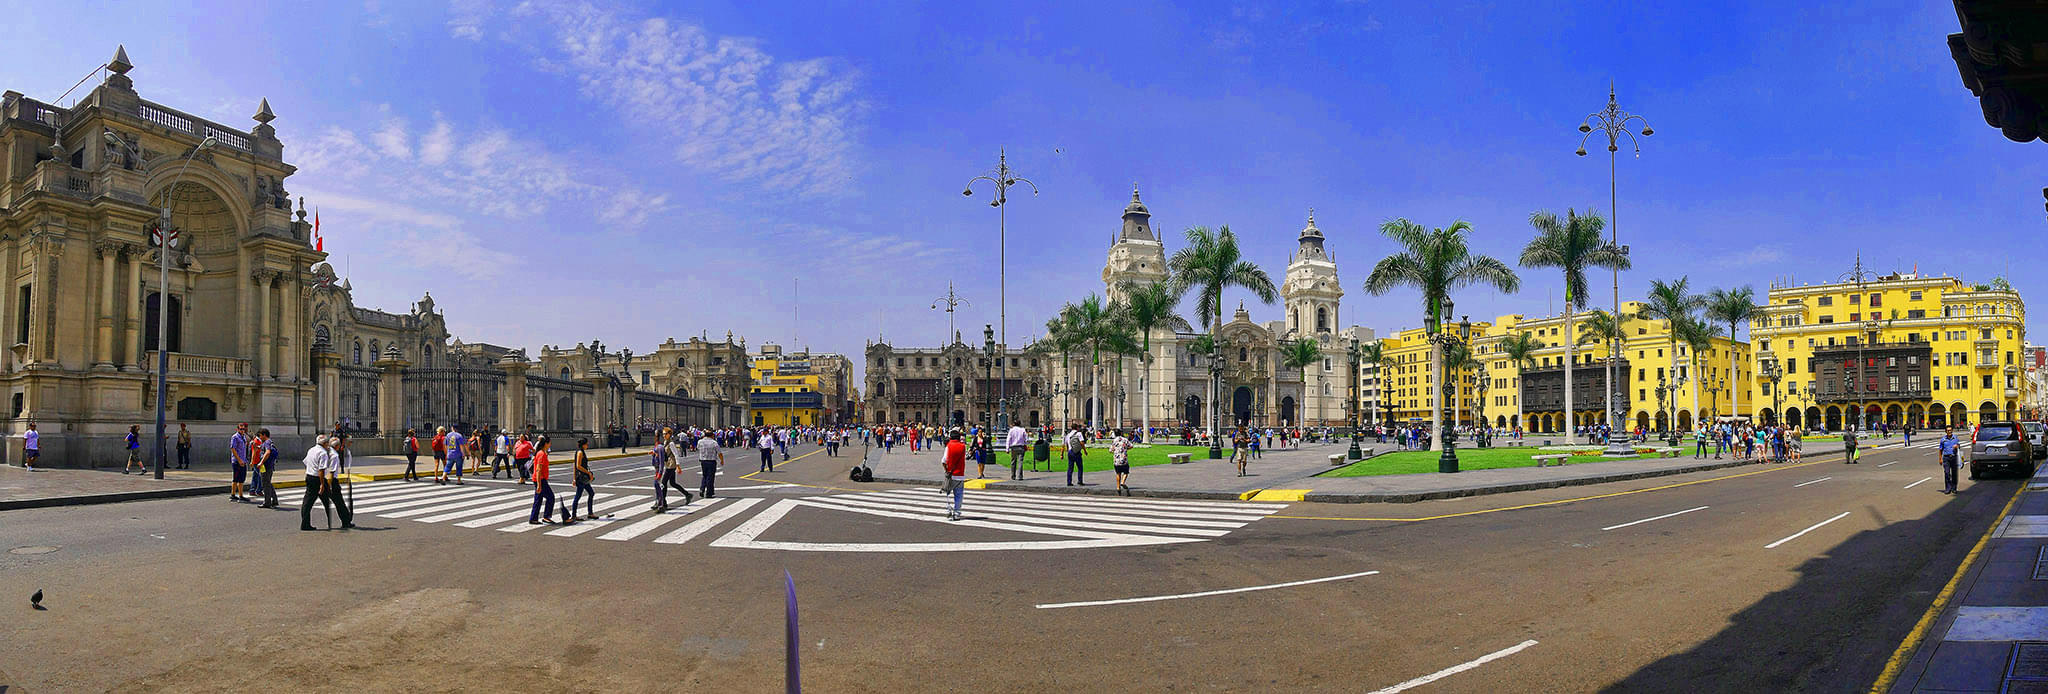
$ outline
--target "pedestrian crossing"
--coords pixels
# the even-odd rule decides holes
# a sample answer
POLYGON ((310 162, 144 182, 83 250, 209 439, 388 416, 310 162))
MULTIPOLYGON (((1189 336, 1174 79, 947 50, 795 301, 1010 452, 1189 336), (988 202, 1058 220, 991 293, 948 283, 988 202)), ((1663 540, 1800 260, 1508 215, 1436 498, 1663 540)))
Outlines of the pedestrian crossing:
MULTIPOLYGON (((932 488, 914 488, 776 498, 732 497, 702 499, 655 514, 652 493, 599 489, 594 500, 598 517, 570 525, 528 524, 534 494, 531 487, 494 485, 449 486, 392 481, 357 485, 353 493, 355 515, 468 529, 492 529, 506 533, 531 533, 560 538, 594 538, 601 541, 681 545, 709 537, 708 546, 789 551, 888 552, 1075 549, 1198 542, 1220 538, 1282 509, 1284 504, 1249 502, 1054 495, 992 490, 969 491, 962 520, 948 520, 951 496, 932 488), (997 540, 936 542, 811 542, 762 538, 798 509, 937 523, 958 527, 1006 531, 997 540), (1048 536, 1055 539, 1017 541, 1012 533, 1048 536)), ((556 504, 565 507, 574 491, 557 489, 556 504)), ((283 508, 295 509, 302 496, 281 499, 283 508)), ((804 527, 775 535, 802 535, 804 527)))

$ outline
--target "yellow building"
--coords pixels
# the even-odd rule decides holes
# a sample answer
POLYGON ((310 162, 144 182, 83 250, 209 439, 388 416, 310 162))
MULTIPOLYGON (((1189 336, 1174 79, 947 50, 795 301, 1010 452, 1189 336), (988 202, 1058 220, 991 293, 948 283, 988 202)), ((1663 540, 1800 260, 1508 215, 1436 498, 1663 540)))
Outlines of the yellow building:
POLYGON ((2021 360, 2026 339, 2024 302, 2015 290, 1967 284, 1956 278, 1897 273, 1862 282, 1772 287, 1751 326, 1761 374, 1767 362, 1776 370, 1778 386, 1763 378, 1752 392, 1761 409, 1760 419, 1829 430, 1886 423, 1919 427, 1964 426, 1983 419, 2017 417, 2030 389, 2021 360))
MULTIPOLYGON (((1393 336, 1381 340, 1384 352, 1383 362, 1378 366, 1378 398, 1379 416, 1376 420, 1397 424, 1426 423, 1430 421, 1431 391, 1434 381, 1430 366, 1431 345, 1424 328, 1401 330, 1393 336)), ((1448 393, 1444 404, 1447 410, 1456 411, 1459 425, 1472 425, 1477 417, 1476 373, 1460 373, 1455 405, 1448 393)), ((1483 322, 1470 324, 1471 335, 1484 335, 1491 326, 1483 322)), ((1453 322, 1447 329, 1456 331, 1459 325, 1453 322)))
MULTIPOLYGON (((1667 321, 1641 318, 1641 302, 1625 302, 1622 307, 1625 341, 1614 367, 1623 386, 1614 393, 1619 409, 1629 413, 1623 426, 1654 431, 1667 430, 1674 420, 1679 430, 1690 430, 1698 420, 1750 413, 1752 402, 1736 402, 1735 393, 1750 391, 1752 372, 1748 343, 1730 340, 1723 325, 1706 349, 1696 353, 1681 342, 1674 353, 1667 321)), ((1563 387, 1566 356, 1564 319, 1560 316, 1530 318, 1518 314, 1499 317, 1474 343, 1487 368, 1486 420, 1495 427, 1553 434, 1565 430, 1563 387), (1502 342, 1519 333, 1529 333, 1544 346, 1532 355, 1528 364, 1517 364, 1503 353, 1502 342)), ((1579 343, 1573 351, 1573 425, 1585 426, 1607 423, 1609 346, 1603 342, 1579 343)), ((1591 310, 1574 315, 1573 342, 1584 339, 1591 310)))
POLYGON ((763 345, 762 353, 753 358, 750 371, 751 381, 749 400, 753 426, 814 426, 826 422, 827 409, 824 394, 820 391, 821 377, 815 370, 807 354, 785 355, 777 345, 763 345))

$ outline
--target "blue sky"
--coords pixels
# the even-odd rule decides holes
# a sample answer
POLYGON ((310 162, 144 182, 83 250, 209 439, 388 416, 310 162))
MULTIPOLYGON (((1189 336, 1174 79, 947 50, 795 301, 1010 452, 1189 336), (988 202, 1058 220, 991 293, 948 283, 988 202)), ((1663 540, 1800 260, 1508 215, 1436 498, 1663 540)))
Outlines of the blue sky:
MULTIPOLYGON (((1346 284, 1345 321, 1388 331, 1419 323, 1414 293, 1369 297, 1361 285, 1372 263, 1393 250, 1375 229, 1393 216, 1435 226, 1468 219, 1479 249, 1511 261, 1528 237, 1531 211, 1608 207, 1606 160, 1576 157, 1577 125, 1618 85, 1623 108, 1647 116, 1657 133, 1620 160, 1620 232, 1637 257, 1623 294, 1684 273, 1699 287, 1834 279, 1859 249, 1878 270, 1911 269, 1981 281, 2003 273, 2027 296, 2048 296, 2048 280, 2009 263, 2042 228, 2043 145, 2011 143, 1985 124, 1944 46, 1957 21, 1947 3, 1899 0, 1852 2, 1454 2, 1190 3, 393 2, 20 4, 1 52, 7 87, 50 100, 126 43, 143 97, 240 127, 267 96, 296 174, 286 186, 320 208, 335 266, 350 273, 359 304, 401 310, 429 290, 463 338, 531 348, 589 340, 636 347, 704 332, 856 353, 879 332, 901 346, 943 340, 945 316, 928 308, 953 280, 972 303, 959 317, 965 333, 996 319, 996 211, 958 191, 1003 148, 1044 193, 1015 198, 1009 213, 1010 333, 1020 345, 1061 304, 1098 290, 1103 254, 1134 181, 1171 240, 1187 225, 1230 225, 1276 279, 1312 206, 1346 284)), ((1458 308, 1476 318, 1550 311, 1556 282, 1547 271, 1526 271, 1521 294, 1467 291, 1458 308)))

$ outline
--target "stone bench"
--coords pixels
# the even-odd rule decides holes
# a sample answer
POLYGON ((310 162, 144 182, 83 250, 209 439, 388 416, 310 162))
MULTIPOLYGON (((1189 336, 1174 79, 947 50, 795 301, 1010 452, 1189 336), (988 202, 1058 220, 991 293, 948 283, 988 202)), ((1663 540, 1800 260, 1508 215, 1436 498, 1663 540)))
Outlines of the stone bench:
POLYGON ((1333 454, 1327 456, 1330 465, 1334 467, 1345 465, 1347 460, 1347 454, 1341 453, 1333 454))
POLYGON ((1361 450, 1362 459, 1372 457, 1375 452, 1375 447, 1363 447, 1361 450))
POLYGON ((1171 453, 1167 456, 1170 464, 1182 464, 1190 462, 1192 454, 1186 453, 1171 453))
POLYGON ((1568 454, 1547 454, 1545 455, 1537 455, 1532 457, 1536 462, 1536 467, 1557 466, 1565 465, 1567 460, 1571 456, 1568 454))
POLYGON ((1657 447, 1652 449, 1654 456, 1662 458, 1675 458, 1682 449, 1677 447, 1657 447))

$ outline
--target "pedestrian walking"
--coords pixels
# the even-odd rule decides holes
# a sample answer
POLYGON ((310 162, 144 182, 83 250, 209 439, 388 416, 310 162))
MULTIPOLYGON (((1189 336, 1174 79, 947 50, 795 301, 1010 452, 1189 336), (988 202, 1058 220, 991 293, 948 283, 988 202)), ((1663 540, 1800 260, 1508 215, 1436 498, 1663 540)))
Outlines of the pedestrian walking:
POLYGON ((1010 480, 1023 480, 1023 464, 1027 447, 1029 443, 1028 434, 1025 428, 1013 422, 1006 435, 1006 445, 1010 454, 1010 480))
POLYGON ((34 471, 34 466, 39 460, 39 433, 34 422, 26 424, 26 429, 21 435, 24 441, 24 453, 23 466, 26 471, 34 471))
POLYGON ((534 497, 528 523, 532 525, 554 524, 555 495, 549 484, 549 438, 543 434, 539 441, 533 462, 534 497))
POLYGON ((511 447, 513 442, 509 431, 500 430, 493 438, 492 464, 492 479, 497 479, 502 467, 507 478, 511 477, 514 469, 510 462, 511 447))
POLYGON ((1133 444, 1122 429, 1117 429, 1109 448, 1111 454, 1118 493, 1126 496, 1130 495, 1127 483, 1130 469, 1129 454, 1133 444))
POLYGON ((949 435, 943 458, 943 465, 952 499, 948 519, 954 521, 961 520, 965 483, 965 444, 960 441, 960 432, 956 429, 949 435))
POLYGON ((759 472, 773 472, 775 440, 769 429, 762 429, 756 442, 761 457, 760 468, 759 472))
POLYGON ((1066 477, 1066 486, 1085 485, 1084 475, 1085 471, 1084 460, 1084 454, 1086 447, 1086 437, 1083 425, 1079 423, 1073 423, 1065 439, 1067 464, 1066 477))
POLYGON ((1703 427, 1698 429, 1695 434, 1696 442, 1695 459, 1704 459, 1706 455, 1706 447, 1710 434, 1708 429, 1703 427))
POLYGON ((191 436, 186 424, 180 423, 176 443, 177 464, 175 469, 190 469, 190 455, 192 443, 191 436))
POLYGON ((705 499, 715 498, 715 477, 724 463, 721 447, 710 432, 706 432, 696 443, 696 451, 701 471, 700 492, 705 499))
POLYGON ((1845 464, 1856 464, 1858 461, 1857 438, 1854 429, 1845 429, 1843 436, 1843 440, 1845 448, 1845 464))
POLYGON ((587 466, 587 453, 589 438, 579 438, 578 447, 573 459, 573 477, 575 492, 566 514, 569 523, 596 518, 595 505, 595 493, 592 485, 593 475, 587 466), (575 513, 577 506, 587 498, 588 514, 579 518, 575 513))
POLYGON ((275 446, 269 431, 267 428, 258 430, 250 446, 251 458, 250 474, 252 491, 263 499, 260 508, 275 508, 278 502, 274 486, 271 483, 271 473, 274 468, 276 455, 275 446))
POLYGON ((446 450, 446 461, 444 465, 444 473, 454 475, 456 485, 462 485, 464 472, 464 456, 470 453, 470 443, 458 430, 449 430, 444 437, 444 443, 446 450))
POLYGON ((521 434, 518 439, 513 445, 513 460, 519 471, 521 485, 528 484, 531 480, 531 460, 534 452, 533 437, 529 434, 521 434))
POLYGON ((1952 427, 1946 429, 1944 437, 1939 441, 1940 451, 1940 459, 1944 477, 1944 493, 1953 494, 1957 492, 1959 465, 1960 467, 1959 444, 1952 427))
POLYGON ((320 530, 310 523, 310 511, 316 502, 332 515, 338 505, 344 529, 354 528, 351 511, 340 497, 337 480, 339 465, 338 458, 332 449, 332 441, 329 435, 322 434, 317 437, 315 443, 307 452, 304 459, 306 474, 304 495, 301 501, 301 531, 320 530))
POLYGON ((1238 477, 1248 476, 1246 472, 1249 452, 1248 448, 1250 444, 1247 432, 1240 427, 1232 439, 1233 453, 1238 477))
MULTIPOLYGON (((465 446, 464 455, 473 467, 470 474, 481 474, 483 465, 489 454, 489 448, 483 435, 473 428, 472 434, 465 437, 465 446)), ((458 470, 458 480, 460 471, 458 470)))
POLYGON ((436 474, 437 484, 445 484, 446 479, 447 438, 448 430, 447 426, 439 426, 430 442, 430 447, 434 462, 434 470, 436 474))
POLYGON ((692 492, 679 484, 678 478, 681 473, 682 445, 669 430, 665 429, 659 435, 656 446, 664 450, 663 462, 664 466, 660 474, 660 483, 681 492, 684 497, 686 506, 694 501, 692 492))
POLYGON ((127 453, 127 461, 124 466, 123 475, 128 474, 131 467, 142 473, 148 473, 148 468, 142 464, 139 443, 139 425, 131 425, 124 441, 127 453))
POLYGON ((420 477, 416 470, 416 464, 419 451, 419 443, 417 439, 415 430, 408 428, 405 433, 404 450, 407 462, 407 466, 402 479, 408 481, 418 481, 420 477))
POLYGON ((231 463, 231 472, 230 497, 231 501, 247 501, 243 494, 250 462, 250 442, 247 423, 239 423, 236 429, 236 433, 230 437, 228 444, 231 463))

